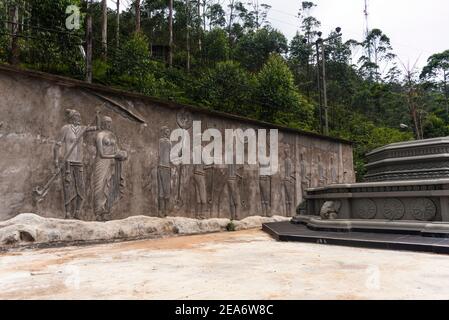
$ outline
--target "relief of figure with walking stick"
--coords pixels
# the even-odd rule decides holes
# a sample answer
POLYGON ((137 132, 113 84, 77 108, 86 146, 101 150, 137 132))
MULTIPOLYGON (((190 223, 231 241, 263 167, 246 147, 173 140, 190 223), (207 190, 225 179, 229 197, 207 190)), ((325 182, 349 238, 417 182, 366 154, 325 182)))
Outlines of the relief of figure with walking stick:
MULTIPOLYGON (((66 219, 80 219, 82 212, 85 199, 84 164, 83 163, 83 137, 85 133, 98 130, 98 113, 96 118, 97 126, 85 126, 81 125, 81 116, 79 112, 75 110, 69 109, 65 112, 69 123, 63 126, 54 147, 54 162, 58 175, 61 171, 64 194, 64 202, 66 215, 66 219), (63 158, 63 163, 59 163, 61 155, 63 158)), ((48 184, 47 191, 50 184, 48 184)))

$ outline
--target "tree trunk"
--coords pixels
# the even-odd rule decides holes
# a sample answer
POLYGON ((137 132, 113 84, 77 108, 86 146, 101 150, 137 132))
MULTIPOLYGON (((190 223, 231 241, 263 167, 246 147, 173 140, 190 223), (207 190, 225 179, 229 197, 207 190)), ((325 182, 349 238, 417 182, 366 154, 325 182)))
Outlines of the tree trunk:
POLYGON ((172 67, 173 65, 173 21, 173 0, 169 0, 169 66, 172 67))
POLYGON ((198 41, 198 49, 201 53, 202 49, 202 40, 201 23, 201 18, 200 20, 201 14, 201 8, 200 10, 201 4, 201 0, 197 0, 197 9, 198 23, 197 27, 198 41))
POLYGON ((191 13, 190 0, 186 0, 187 17, 186 36, 186 41, 187 61, 187 72, 190 72, 190 65, 191 59, 190 54, 191 56, 190 47, 190 31, 191 17, 191 13))
POLYGON ((136 0, 135 6, 136 24, 136 28, 135 30, 138 34, 141 30, 141 7, 140 0, 136 0))
POLYGON ((87 7, 86 29, 86 81, 90 83, 92 82, 92 53, 93 49, 92 44, 93 37, 92 36, 92 14, 91 10, 92 6, 92 0, 88 0, 87 7))
POLYGON ((11 24, 10 22, 11 44, 11 50, 9 62, 13 65, 18 65, 19 63, 19 49, 18 44, 19 22, 19 9, 17 5, 13 4, 10 8, 10 18, 11 24))
POLYGON ((102 0, 102 55, 103 59, 106 59, 107 57, 107 31, 108 18, 107 15, 107 0, 102 0))
POLYGON ((117 49, 119 48, 120 44, 120 0, 116 0, 117 9, 116 18, 116 43, 117 49))

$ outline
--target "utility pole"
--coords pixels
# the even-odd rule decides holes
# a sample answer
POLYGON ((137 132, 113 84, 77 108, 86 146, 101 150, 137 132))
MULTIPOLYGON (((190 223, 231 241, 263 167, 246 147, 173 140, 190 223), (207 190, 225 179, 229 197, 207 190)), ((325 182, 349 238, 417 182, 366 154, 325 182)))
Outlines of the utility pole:
POLYGON ((141 29, 141 7, 140 0, 136 0, 135 5, 136 24, 136 30, 135 28, 136 33, 139 33, 141 29))
POLYGON ((173 63, 173 0, 169 0, 169 66, 172 67, 173 63))
POLYGON ((324 109, 325 125, 325 129, 324 131, 325 135, 329 135, 329 129, 328 108, 327 93, 326 72, 326 65, 325 50, 324 41, 322 44, 322 62, 323 92, 324 109))
POLYGON ((19 48, 18 44, 19 22, 19 10, 18 5, 14 3, 9 8, 9 14, 10 18, 8 19, 12 22, 10 23, 11 43, 11 51, 9 60, 10 64, 14 65, 18 65, 19 63, 19 48))
POLYGON ((107 19, 107 8, 108 10, 107 4, 107 0, 102 0, 102 53, 103 59, 106 59, 107 57, 107 49, 108 51, 107 44, 107 27, 108 23, 107 19))
POLYGON ((116 18, 116 43, 117 49, 119 48, 120 44, 120 0, 116 0, 117 9, 116 18))
POLYGON ((320 50, 319 44, 318 40, 315 44, 316 48, 316 52, 317 66, 316 70, 317 72, 317 88, 319 95, 319 119, 320 131, 322 134, 323 130, 323 118, 322 111, 323 107, 322 100, 321 81, 321 76, 320 57, 320 50))
POLYGON ((93 82, 92 81, 92 56, 93 46, 92 42, 93 38, 92 33, 92 0, 86 0, 87 2, 87 9, 86 30, 86 81, 89 83, 93 82))
POLYGON ((319 37, 315 42, 317 54, 317 59, 318 81, 318 88, 320 96, 320 125, 322 129, 322 119, 321 121, 322 113, 321 109, 324 109, 324 134, 329 136, 329 122, 328 107, 327 94, 326 71, 326 64, 325 43, 338 38, 341 37, 341 28, 337 27, 335 30, 337 34, 328 38, 324 39, 321 38, 322 34, 321 32, 317 32, 319 37), (321 69, 322 85, 322 91, 320 85, 320 78, 319 74, 321 69), (321 44, 321 64, 322 64, 321 68, 319 63, 320 58, 320 52, 319 47, 321 44), (321 98, 321 91, 322 93, 322 101, 321 98))

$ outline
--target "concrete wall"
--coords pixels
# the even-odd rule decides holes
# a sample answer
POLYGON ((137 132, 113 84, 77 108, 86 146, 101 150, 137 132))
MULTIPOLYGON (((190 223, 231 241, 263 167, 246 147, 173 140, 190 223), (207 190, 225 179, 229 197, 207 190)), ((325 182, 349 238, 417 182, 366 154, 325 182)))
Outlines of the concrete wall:
MULTIPOLYGON (((43 216, 65 218, 63 187, 61 177, 56 178, 43 202, 33 201, 33 188, 44 185, 54 170, 53 149, 56 138, 62 126, 67 123, 65 109, 75 109, 79 111, 85 126, 95 118, 97 108, 102 115, 112 117, 113 131, 117 136, 120 147, 128 152, 129 159, 123 162, 123 177, 125 183, 122 196, 114 205, 110 219, 117 219, 135 215, 158 216, 158 187, 157 176, 160 130, 162 126, 167 126, 172 130, 178 128, 177 116, 179 112, 189 112, 194 120, 201 120, 204 128, 217 128, 221 130, 233 128, 270 128, 265 124, 232 116, 209 112, 194 108, 156 100, 141 96, 40 73, 20 71, 0 66, 0 220, 5 220, 23 212, 34 212, 43 216)), ((287 129, 280 129, 280 172, 271 179, 271 214, 291 216, 302 197, 302 188, 332 183, 351 183, 355 181, 351 144, 343 141, 287 129), (296 172, 293 207, 287 212, 283 182, 284 162, 283 149, 288 145, 296 172)), ((194 217, 197 209, 195 189, 193 185, 193 166, 185 166, 179 180, 179 167, 171 166, 171 199, 168 215, 194 217), (180 190, 180 201, 175 201, 180 190)), ((229 217, 231 213, 230 199, 227 184, 227 167, 217 166, 206 171, 207 217, 229 217)), ((239 171, 244 178, 238 182, 241 205, 240 218, 262 214, 258 166, 246 166, 239 171)), ((93 198, 93 174, 96 155, 95 139, 96 132, 86 134, 83 145, 84 155, 84 177, 86 188, 86 199, 81 219, 94 221, 93 198)))

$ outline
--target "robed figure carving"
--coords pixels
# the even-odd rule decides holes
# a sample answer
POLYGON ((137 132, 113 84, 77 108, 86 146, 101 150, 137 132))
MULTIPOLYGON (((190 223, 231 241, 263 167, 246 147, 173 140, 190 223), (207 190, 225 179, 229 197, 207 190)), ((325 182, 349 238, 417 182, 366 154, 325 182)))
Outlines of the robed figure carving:
POLYGON ((77 110, 67 109, 66 113, 68 124, 63 126, 57 139, 54 149, 54 160, 56 169, 61 171, 64 195, 64 202, 66 214, 66 219, 80 219, 85 199, 85 186, 84 175, 83 152, 83 137, 86 132, 98 130, 96 126, 85 126, 81 125, 81 115, 77 110), (64 159, 64 163, 60 164, 60 157, 64 159))
POLYGON ((121 197, 124 186, 124 179, 122 175, 122 164, 128 157, 127 152, 119 149, 118 141, 116 135, 111 131, 112 127, 112 119, 109 117, 103 117, 101 127, 102 130, 96 135, 96 144, 97 152, 94 171, 94 210, 97 221, 105 221, 110 218, 111 210, 116 203, 121 197))
POLYGON ((170 154, 172 145, 170 139, 170 129, 165 126, 161 128, 161 137, 159 141, 159 162, 157 174, 158 186, 158 201, 159 217, 166 217, 169 209, 170 200, 171 196, 171 175, 170 154))

